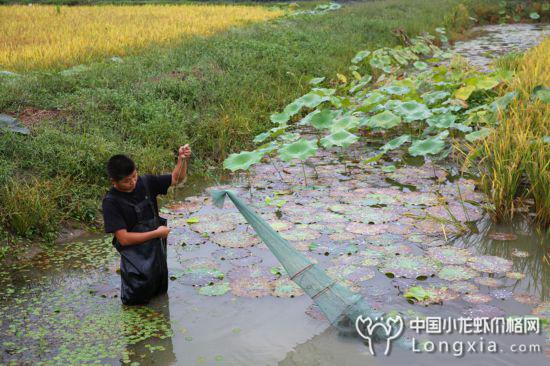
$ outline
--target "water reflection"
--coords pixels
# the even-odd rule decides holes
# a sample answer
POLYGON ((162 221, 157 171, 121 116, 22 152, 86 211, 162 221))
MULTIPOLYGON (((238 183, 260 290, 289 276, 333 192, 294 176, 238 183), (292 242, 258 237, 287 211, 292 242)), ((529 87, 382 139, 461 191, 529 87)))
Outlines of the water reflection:
POLYGON ((533 227, 525 220, 517 220, 510 225, 494 224, 489 219, 485 219, 478 224, 479 234, 473 234, 460 238, 457 245, 472 249, 476 253, 480 255, 489 255, 502 257, 513 261, 513 271, 524 274, 525 278, 516 282, 509 290, 527 292, 538 297, 542 301, 550 300, 550 233, 545 233, 533 227), (495 233, 512 234, 518 237, 514 240, 493 240, 489 236, 495 233), (529 254, 525 257, 523 256, 524 252, 529 254))
MULTIPOLYGON (((163 339, 158 337, 152 338, 146 342, 140 342, 136 344, 128 344, 126 347, 127 354, 129 355, 129 363, 136 362, 139 364, 151 364, 172 365, 177 364, 177 359, 174 350, 172 336, 168 336, 163 339)), ((159 313, 165 319, 161 320, 168 326, 167 334, 173 333, 170 311, 170 303, 168 294, 164 294, 154 298, 148 306, 159 313)), ((125 327, 132 327, 133 323, 128 323, 125 327)))

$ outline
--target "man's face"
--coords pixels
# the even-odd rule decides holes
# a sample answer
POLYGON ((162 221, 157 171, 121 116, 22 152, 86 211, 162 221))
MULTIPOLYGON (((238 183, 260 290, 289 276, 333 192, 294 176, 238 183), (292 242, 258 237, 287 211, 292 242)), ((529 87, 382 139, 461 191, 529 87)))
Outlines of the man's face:
POLYGON ((116 181, 114 179, 110 179, 113 185, 117 190, 128 193, 133 191, 135 189, 137 182, 138 177, 137 170, 134 170, 131 174, 124 178, 120 180, 116 181))

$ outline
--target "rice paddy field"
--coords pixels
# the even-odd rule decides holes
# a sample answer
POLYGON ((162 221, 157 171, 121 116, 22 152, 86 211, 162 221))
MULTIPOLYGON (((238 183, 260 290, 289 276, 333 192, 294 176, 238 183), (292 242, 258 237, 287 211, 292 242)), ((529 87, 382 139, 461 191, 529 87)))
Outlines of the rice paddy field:
POLYGON ((0 36, 0 67, 12 71, 18 71, 59 68, 95 61, 103 57, 123 57, 140 51, 154 44, 164 44, 192 36, 208 36, 235 26, 272 19, 280 16, 283 12, 258 6, 218 5, 203 5, 186 4, 182 5, 152 5, 134 6, 114 5, 92 6, 16 5, 0 7, 0 16, 2 20, 2 32, 0 36))
POLYGON ((550 354, 550 201, 549 111, 550 3, 533 1, 389 0, 344 3, 166 4, 76 4, 0 5, 0 323, 0 365, 227 365, 231 366, 436 365, 547 365, 550 354), (110 185, 104 163, 113 154, 126 153, 136 161, 139 174, 170 172, 174 165, 174 149, 187 142, 193 147, 188 181, 159 199, 160 215, 168 220, 167 254, 169 291, 143 306, 121 305, 120 256, 103 230, 100 201, 110 185), (398 334, 387 329, 380 342, 369 343, 370 324, 396 327, 398 318, 404 325, 398 334), (240 201, 216 201, 214 192, 230 190, 240 201), (476 328, 483 321, 506 324, 506 331, 476 328), (436 317, 453 330, 440 332, 426 325, 436 317), (474 321, 471 333, 460 326, 462 318, 474 321), (536 320, 537 329, 524 327, 525 319, 536 320), (244 204, 258 216, 242 215, 244 204), (390 355, 382 354, 391 340, 390 355))

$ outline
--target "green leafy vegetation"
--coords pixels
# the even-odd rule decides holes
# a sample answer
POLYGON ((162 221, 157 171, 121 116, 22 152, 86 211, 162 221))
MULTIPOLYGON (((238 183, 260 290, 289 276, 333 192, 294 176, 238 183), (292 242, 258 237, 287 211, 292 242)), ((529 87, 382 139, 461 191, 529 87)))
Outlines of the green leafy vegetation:
MULTIPOLYGON (((15 116, 30 107, 47 112, 46 116, 31 126, 31 137, 5 133, 0 134, 0 178, 18 186, 30 175, 46 186, 62 176, 70 183, 69 198, 43 204, 48 207, 57 206, 60 213, 49 219, 57 225, 68 218, 86 223, 94 222, 100 199, 108 184, 104 170, 105 162, 111 154, 127 152, 135 159, 140 173, 159 173, 172 169, 174 149, 187 140, 194 146, 195 158, 192 164, 192 174, 204 172, 207 166, 220 164, 231 152, 250 148, 254 136, 269 130, 269 116, 273 110, 282 109, 281 113, 272 116, 271 121, 282 124, 332 97, 334 87, 322 88, 303 94, 311 85, 309 81, 320 84, 322 79, 312 79, 317 76, 345 72, 348 63, 359 47, 366 49, 397 45, 400 41, 390 33, 398 27, 408 34, 429 31, 441 23, 441 16, 451 12, 460 1, 446 0, 435 3, 427 0, 393 0, 385 2, 370 2, 353 4, 312 16, 305 14, 236 29, 207 38, 200 37, 152 49, 140 55, 125 58, 120 62, 107 61, 84 66, 69 72, 45 71, 20 75, 7 73, 0 75, 0 109, 15 116), (299 95, 305 95, 289 108, 281 108, 299 95)), ((387 68, 388 55, 376 54, 368 59, 374 63, 387 68)), ((11 200, 14 213, 30 209, 22 207, 29 199, 11 200)), ((350 118, 341 118, 341 126, 344 130, 357 121, 350 118)), ((447 17, 444 24, 455 30, 456 17, 447 17)), ((10 227, 10 219, 3 210, 1 219, 4 227, 10 227)), ((320 128, 327 120, 327 115, 314 119, 320 128)), ((358 91, 367 80, 363 79, 354 85, 358 91)), ((282 128, 269 133, 283 133, 282 128)))

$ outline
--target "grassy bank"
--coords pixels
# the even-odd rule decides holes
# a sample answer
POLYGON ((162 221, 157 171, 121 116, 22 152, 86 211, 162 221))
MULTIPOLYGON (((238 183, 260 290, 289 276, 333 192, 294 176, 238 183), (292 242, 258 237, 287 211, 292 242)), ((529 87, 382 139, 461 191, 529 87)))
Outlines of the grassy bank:
POLYGON ((143 54, 126 58, 121 62, 106 61, 68 72, 36 72, 19 76, 1 76, 0 81, 0 111, 17 115, 38 110, 47 118, 37 120, 30 118, 27 122, 32 131, 31 137, 5 133, 0 136, 0 178, 3 227, 18 235, 28 236, 55 233, 62 221, 71 220, 87 223, 94 222, 99 206, 99 199, 108 186, 103 165, 111 154, 125 151, 134 157, 141 172, 157 173, 168 170, 173 163, 172 150, 181 143, 190 142, 196 155, 193 161, 194 174, 203 173, 207 166, 218 164, 228 153, 248 147, 253 136, 269 127, 269 115, 308 89, 307 82, 311 77, 345 71, 352 56, 358 49, 397 45, 400 41, 391 31, 401 27, 407 34, 415 34, 442 26, 452 29, 464 29, 471 24, 465 7, 457 0, 432 1, 428 0, 391 0, 346 5, 343 9, 320 15, 292 17, 240 28, 209 37, 197 37, 165 46, 154 47, 143 54))
POLYGON ((482 186, 494 205, 494 215, 497 221, 509 221, 520 212, 525 203, 529 203, 534 209, 536 220, 546 227, 550 226, 550 149, 548 148, 550 132, 548 94, 548 88, 544 97, 541 87, 548 87, 550 83, 550 40, 549 38, 524 55, 514 55, 501 60, 498 64, 502 67, 515 71, 516 75, 505 92, 518 91, 518 97, 511 103, 509 111, 502 119, 499 125, 483 144, 476 149, 474 154, 482 157, 479 165, 482 177, 482 186))

